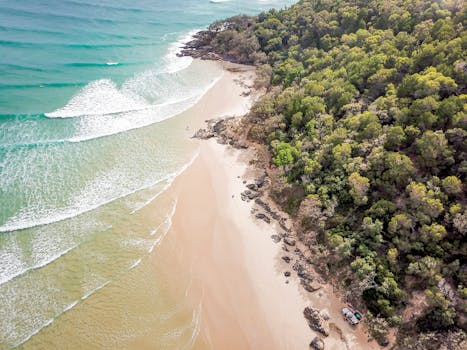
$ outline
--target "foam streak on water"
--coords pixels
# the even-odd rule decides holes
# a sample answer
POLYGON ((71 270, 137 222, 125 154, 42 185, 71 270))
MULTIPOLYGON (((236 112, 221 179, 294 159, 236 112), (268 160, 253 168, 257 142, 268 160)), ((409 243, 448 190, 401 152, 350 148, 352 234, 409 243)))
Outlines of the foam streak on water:
MULTIPOLYGON (((34 223, 24 222, 17 223, 17 220, 13 220, 0 227, 0 232, 6 232, 54 223, 80 215, 112 202, 116 200, 155 186, 160 183, 167 182, 167 185, 159 192, 154 195, 144 206, 150 203, 171 186, 174 179, 182 173, 192 164, 199 154, 199 151, 193 155, 191 159, 177 171, 170 174, 161 179, 145 185, 139 188, 124 193, 117 197, 111 198, 97 203, 92 206, 76 210, 65 210, 58 212, 54 215, 46 217, 40 220, 36 219, 34 223)), ((143 207, 135 209, 130 213, 134 213, 143 207)), ((85 189, 84 193, 91 192, 85 189)), ((85 206, 86 201, 81 200, 85 206)))
POLYGON ((9 281, 30 271, 41 268, 49 264, 58 259, 62 256, 70 252, 79 246, 81 244, 77 244, 55 255, 49 257, 43 261, 40 262, 30 267, 15 271, 13 274, 9 275, 4 275, 0 276, 0 285, 1 285, 9 281))

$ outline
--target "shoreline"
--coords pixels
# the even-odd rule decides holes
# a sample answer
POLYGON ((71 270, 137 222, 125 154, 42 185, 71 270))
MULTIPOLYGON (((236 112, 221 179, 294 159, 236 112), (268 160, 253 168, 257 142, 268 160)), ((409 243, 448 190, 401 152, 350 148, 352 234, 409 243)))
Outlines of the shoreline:
MULTIPOLYGON (((306 291, 300 283, 305 270, 298 268, 303 248, 286 229, 290 230, 287 220, 281 213, 274 219, 277 210, 268 199, 249 190, 264 174, 253 165, 257 153, 255 147, 224 136, 219 139, 219 131, 228 133, 231 127, 210 121, 208 129, 197 133, 196 137, 209 140, 195 140, 199 145, 199 154, 191 166, 175 180, 169 191, 177 195, 177 209, 173 218, 173 225, 159 248, 159 255, 175 263, 174 273, 190 280, 190 291, 185 292, 191 301, 193 309, 199 308, 201 316, 199 336, 194 348, 205 348, 206 344, 211 348, 236 349, 261 348, 284 349, 307 349, 315 336, 323 339, 326 349, 380 349, 374 342, 369 343, 361 325, 354 329, 339 315, 343 305, 329 284, 313 282, 317 290, 313 292, 306 291), (303 313, 306 307, 317 308, 319 315, 318 323, 323 322, 327 336, 311 330, 303 313), (216 142, 232 143, 235 147, 221 145, 216 142)), ((256 93, 251 87, 253 82, 251 72, 253 68, 224 62, 212 62, 222 64, 227 73, 193 108, 199 108, 205 121, 227 116, 245 114, 248 110, 256 93), (224 113, 228 104, 229 113, 224 113)), ((199 120, 195 123, 198 128, 203 124, 199 120)), ((234 123, 242 118, 228 119, 234 123)), ((319 279, 314 271, 312 279, 319 279)), ((173 289, 179 287, 175 281, 173 289)), ((190 125, 190 133, 195 125, 190 125)))

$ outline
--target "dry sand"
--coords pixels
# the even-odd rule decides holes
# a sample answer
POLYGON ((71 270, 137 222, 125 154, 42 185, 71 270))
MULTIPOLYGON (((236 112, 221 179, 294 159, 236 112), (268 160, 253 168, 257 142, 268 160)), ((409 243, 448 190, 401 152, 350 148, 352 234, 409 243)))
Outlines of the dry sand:
MULTIPOLYGON (((329 337, 325 338, 326 349, 378 349, 374 343, 368 343, 361 327, 353 328, 342 319, 340 312, 342 305, 328 285, 313 294, 304 291, 299 284, 291 265, 282 261, 283 252, 280 244, 274 243, 270 237, 277 232, 275 225, 259 221, 251 214, 252 204, 241 200, 240 195, 245 189, 244 178, 248 177, 246 160, 252 155, 247 152, 236 150, 217 144, 215 140, 203 141, 193 140, 194 147, 199 147, 199 156, 187 170, 175 180, 170 190, 178 199, 172 227, 158 250, 157 258, 170 263, 170 272, 174 275, 173 288, 183 288, 187 279, 191 282, 185 293, 195 309, 200 311, 200 330, 194 349, 308 349, 310 342, 316 335, 308 326, 303 314, 304 307, 309 306, 327 310, 331 322, 335 324, 329 337), (284 271, 290 271, 292 275, 287 284, 284 271)), ((217 84, 192 108, 193 122, 186 127, 190 136, 201 126, 203 120, 232 114, 239 115, 246 111, 251 104, 251 97, 240 96, 246 87, 238 85, 238 79, 251 84, 251 70, 243 73, 226 72, 217 84)))

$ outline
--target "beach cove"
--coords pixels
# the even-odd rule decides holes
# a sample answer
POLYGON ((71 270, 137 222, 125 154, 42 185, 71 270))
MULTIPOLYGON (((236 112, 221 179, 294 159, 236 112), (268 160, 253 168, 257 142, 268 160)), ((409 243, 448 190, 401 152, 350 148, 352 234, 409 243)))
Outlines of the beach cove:
MULTIPOLYGON (((94 297, 73 307, 73 314, 63 314, 58 322, 52 323, 20 347, 26 349, 40 348, 46 344, 50 348, 70 347, 79 349, 104 348, 134 349, 174 348, 213 349, 306 349, 313 338, 319 334, 310 329, 303 315, 304 308, 308 306, 324 310, 330 317, 330 336, 323 338, 327 349, 376 349, 375 343, 369 343, 361 328, 353 328, 345 322, 340 314, 341 304, 330 286, 322 285, 319 291, 312 293, 305 292, 292 268, 296 255, 284 251, 283 242, 277 243, 272 239, 282 229, 274 221, 267 223, 252 214, 253 203, 241 200, 247 184, 257 181, 258 170, 248 164, 255 154, 252 149, 240 150, 209 140, 192 139, 195 131, 206 126, 205 120, 229 116, 241 116, 247 112, 255 95, 250 89, 254 73, 251 67, 225 70, 218 82, 191 108, 169 122, 177 123, 197 152, 193 159, 166 190, 138 211, 140 224, 153 221, 161 207, 172 208, 155 234, 156 242, 144 257, 131 267, 131 271, 115 283, 110 283, 95 293, 94 297), (140 333, 137 328, 126 329, 126 324, 139 324, 146 332, 140 333), (293 260, 288 263, 281 258, 285 255, 293 260)), ((220 66, 218 62, 194 63, 220 66)))
MULTIPOLYGON (((293 236, 289 232, 287 242, 277 242, 278 233, 284 235, 284 231, 279 222, 268 218, 272 215, 247 198, 248 188, 257 188, 265 183, 264 171, 254 166, 256 156, 254 147, 234 147, 220 144, 214 139, 200 141, 199 155, 190 167, 174 182, 172 190, 177 193, 177 210, 173 217, 173 226, 160 248, 160 253, 172 257, 180 269, 177 275, 189 277, 195 301, 201 311, 200 340, 211 349, 307 349, 311 340, 321 334, 310 330, 303 313, 306 306, 317 308, 329 316, 329 337, 323 337, 326 349, 379 349, 375 343, 369 343, 361 328, 352 327, 342 318, 341 309, 344 305, 335 294, 331 286, 323 283, 318 291, 310 293, 302 287, 293 266, 298 257, 293 236)), ((204 96, 207 102, 204 115, 214 119, 221 115, 225 117, 238 114, 233 110, 228 113, 216 113, 216 101, 230 101, 248 107, 257 95, 252 87, 252 68, 224 63, 228 70, 225 77, 204 96), (233 65, 235 73, 229 72, 233 65)))

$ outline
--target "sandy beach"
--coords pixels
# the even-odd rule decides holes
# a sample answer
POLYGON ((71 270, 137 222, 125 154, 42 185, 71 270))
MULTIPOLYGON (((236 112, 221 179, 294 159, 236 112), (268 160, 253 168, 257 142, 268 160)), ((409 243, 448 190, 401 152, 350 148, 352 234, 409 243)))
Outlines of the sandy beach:
MULTIPOLYGON (((193 140, 195 147, 199 147, 199 155, 188 169, 175 180, 169 192, 177 197, 177 206, 172 226, 157 252, 157 260, 170 261, 170 273, 175 275, 172 288, 180 294, 180 288, 186 288, 185 293, 195 309, 199 310, 199 333, 193 348, 229 349, 307 349, 311 340, 318 334, 310 329, 302 311, 308 306, 319 309, 329 316, 330 336, 323 338, 327 349, 378 349, 374 342, 368 343, 361 326, 354 328, 345 322, 340 314, 343 305, 329 286, 325 285, 316 293, 308 293, 300 285, 293 267, 294 253, 284 254, 283 243, 275 243, 270 237, 279 233, 279 228, 274 221, 269 224, 257 219, 252 213, 255 204, 242 201, 241 194, 247 184, 255 181, 255 170, 247 165, 254 155, 252 148, 244 151, 218 144, 214 139, 206 140, 193 140), (291 256, 291 262, 287 263, 280 258, 285 255, 291 256), (184 283, 177 282, 190 280, 188 289, 184 283), (284 272, 291 272, 291 277, 285 277, 284 272)), ((251 85, 252 71, 237 73, 226 71, 223 77, 199 102, 190 112, 197 116, 187 128, 191 133, 202 125, 202 120, 245 113, 253 99, 244 93, 245 84, 251 85)))
MULTIPOLYGON (((320 289, 312 293, 305 291, 300 282, 296 267, 299 258, 295 250, 302 249, 298 241, 294 246, 284 244, 285 230, 253 200, 245 201, 245 190, 261 177, 265 169, 257 169, 250 163, 255 157, 254 145, 242 150, 219 144, 216 139, 202 140, 192 137, 199 129, 207 127, 204 121, 225 116, 244 116, 256 95, 250 89, 254 73, 250 67, 228 66, 221 77, 193 107, 159 125, 157 135, 177 135, 187 153, 196 155, 165 191, 158 187, 147 192, 138 202, 138 210, 127 208, 114 224, 112 233, 99 235, 100 240, 91 242, 93 247, 101 247, 102 251, 117 252, 109 258, 109 264, 115 267, 115 274, 81 298, 82 290, 74 292, 73 297, 80 299, 26 342, 20 349, 64 348, 89 349, 236 349, 309 349, 310 342, 317 336, 322 338, 328 350, 378 349, 374 342, 368 344, 363 325, 352 327, 342 319, 340 311, 343 305, 330 285, 320 282, 320 289), (303 314, 307 306, 330 318, 326 323, 328 337, 317 333, 310 328, 303 314), (121 261, 119 250, 122 244, 142 246, 144 251, 121 261), (140 230, 142 237, 134 237, 134 232, 140 230), (272 219, 265 221, 265 214, 272 219)), ((70 268, 82 272, 82 260, 79 255, 75 264, 73 254, 68 254, 70 268)), ((61 265, 49 264, 50 274, 60 276, 54 269, 62 269, 61 265)), ((120 203, 115 203, 115 210, 108 210, 114 221, 120 203)), ((91 251, 97 267, 105 266, 94 256, 103 256, 91 251)), ((218 61, 192 64, 219 65, 218 61)), ((287 237, 293 241, 293 232, 287 232, 287 237)))

